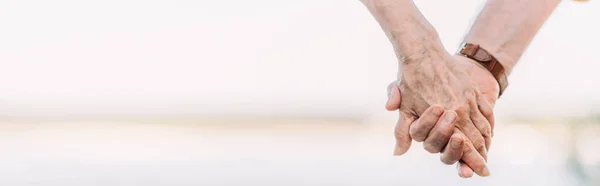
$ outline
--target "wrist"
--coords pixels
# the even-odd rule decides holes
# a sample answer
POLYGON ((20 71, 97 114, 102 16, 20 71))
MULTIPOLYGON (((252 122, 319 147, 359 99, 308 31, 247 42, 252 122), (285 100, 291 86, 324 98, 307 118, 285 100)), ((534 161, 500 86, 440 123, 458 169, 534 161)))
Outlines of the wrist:
POLYGON ((414 58, 418 59, 424 57, 424 54, 432 48, 443 48, 437 32, 434 28, 425 18, 420 12, 412 0, 361 0, 378 22, 392 44, 400 62, 407 61, 418 61, 416 60, 410 60, 414 58))
POLYGON ((429 30, 425 29, 418 31, 416 31, 412 34, 399 35, 392 43, 400 64, 404 64, 419 63, 428 61, 432 62, 439 61, 444 58, 448 56, 448 54, 445 49, 437 33, 434 29, 429 30))
POLYGON ((497 99, 499 96, 501 87, 499 82, 489 70, 477 61, 468 57, 458 54, 452 56, 456 65, 460 71, 467 72, 469 75, 471 81, 475 82, 478 86, 479 91, 485 95, 490 99, 487 100, 497 99))
POLYGON ((513 52, 508 51, 505 46, 498 43, 491 42, 487 42, 494 39, 487 39, 480 37, 468 36, 464 42, 476 44, 483 48, 490 54, 495 57, 500 64, 504 67, 506 76, 509 76, 513 68, 517 62, 521 55, 517 55, 513 52))

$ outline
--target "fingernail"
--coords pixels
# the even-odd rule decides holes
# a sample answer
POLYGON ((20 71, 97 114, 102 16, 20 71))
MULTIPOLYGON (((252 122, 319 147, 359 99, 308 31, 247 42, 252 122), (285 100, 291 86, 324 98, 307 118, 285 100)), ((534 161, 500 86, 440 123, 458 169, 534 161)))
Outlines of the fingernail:
POLYGON ((450 112, 449 112, 445 115, 444 120, 444 121, 448 123, 452 123, 456 117, 456 115, 454 113, 450 112))
POLYGON ((462 141, 460 140, 455 139, 451 139, 451 146, 454 148, 460 148, 462 145, 462 141))
POLYGON ((490 174, 489 170, 488 170, 487 166, 483 168, 482 171, 482 176, 485 176, 483 177, 488 176, 490 175, 490 174))
POLYGON ((457 165, 456 168, 457 172, 459 177, 463 178, 467 178, 463 176, 461 170, 460 163, 455 164, 457 165))
POLYGON ((395 147, 394 152, 394 154, 392 155, 396 156, 400 156, 402 154, 401 149, 400 149, 397 147, 395 147))
POLYGON ((443 109, 439 107, 434 107, 432 112, 433 112, 434 115, 439 116, 443 113, 443 109))
POLYGON ((388 98, 386 102, 386 105, 389 104, 389 103, 392 99, 393 95, 390 91, 390 93, 388 93, 388 98))

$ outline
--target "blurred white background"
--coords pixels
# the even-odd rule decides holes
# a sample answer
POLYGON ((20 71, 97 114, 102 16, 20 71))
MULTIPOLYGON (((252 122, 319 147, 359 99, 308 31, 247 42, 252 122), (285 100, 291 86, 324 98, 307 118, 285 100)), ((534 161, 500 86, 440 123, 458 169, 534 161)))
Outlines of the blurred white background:
MULTIPOLYGON (((131 0, 109 1, 17 1, 5 0, 0 2, 0 86, 0 109, 3 115, 22 118, 128 114, 143 115, 216 115, 335 115, 360 115, 364 117, 380 117, 386 93, 385 86, 396 78, 397 63, 391 46, 375 21, 359 1, 195 1, 187 0, 165 1, 141 1, 131 0)), ((600 86, 596 52, 600 29, 594 24, 599 16, 599 2, 577 3, 565 1, 557 9, 537 36, 510 78, 510 86, 505 97, 498 103, 498 116, 587 116, 600 110, 600 86)), ((418 7, 437 29, 447 49, 454 52, 484 2, 475 0, 455 1, 427 1, 417 0, 418 7)))
MULTIPOLYGON (((599 129, 596 121, 580 121, 600 115, 600 75, 596 49, 600 40, 598 23, 600 2, 578 3, 567 1, 562 2, 534 40, 510 78, 511 85, 497 105, 496 114, 501 120, 490 155, 491 178, 459 179, 451 166, 441 165, 437 156, 425 153, 419 143, 405 156, 396 159, 390 156, 393 144, 392 130, 397 114, 383 111, 387 84, 396 78, 397 64, 392 48, 379 26, 359 1, 320 0, 290 1, 261 0, 257 1, 125 0, 86 1, 64 0, 47 1, 17 0, 1 0, 0 8, 0 152, 0 185, 427 185, 577 185, 600 177, 599 129), (514 118, 548 121, 538 125, 519 121, 514 118)), ((450 1, 416 0, 420 10, 437 29, 448 51, 455 51, 484 1, 474 0, 450 1)))

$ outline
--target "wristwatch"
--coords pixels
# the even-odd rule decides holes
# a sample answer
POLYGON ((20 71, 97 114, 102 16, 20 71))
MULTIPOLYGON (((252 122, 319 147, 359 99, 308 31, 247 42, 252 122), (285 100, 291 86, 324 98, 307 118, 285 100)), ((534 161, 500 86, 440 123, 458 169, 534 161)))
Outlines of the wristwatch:
POLYGON ((505 69, 502 65, 497 59, 488 52, 476 44, 468 43, 464 42, 459 49, 458 54, 469 58, 477 62, 489 71, 490 71, 499 84, 500 88, 499 96, 501 96, 508 85, 507 77, 505 73, 505 69))

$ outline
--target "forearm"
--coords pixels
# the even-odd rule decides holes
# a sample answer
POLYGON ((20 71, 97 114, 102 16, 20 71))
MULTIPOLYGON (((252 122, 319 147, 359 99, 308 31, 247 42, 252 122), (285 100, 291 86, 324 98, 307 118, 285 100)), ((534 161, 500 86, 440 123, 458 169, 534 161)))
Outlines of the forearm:
POLYGON ((408 63, 414 61, 418 61, 418 59, 423 57, 423 54, 429 52, 431 47, 439 47, 443 48, 435 30, 423 16, 419 11, 412 0, 361 0, 378 22, 394 47, 397 56, 400 63, 408 63))
POLYGON ((537 32, 561 0, 488 0, 485 7, 480 13, 464 41, 466 42, 477 44, 495 56, 501 64, 505 67, 507 75, 509 75, 523 53, 537 32))

